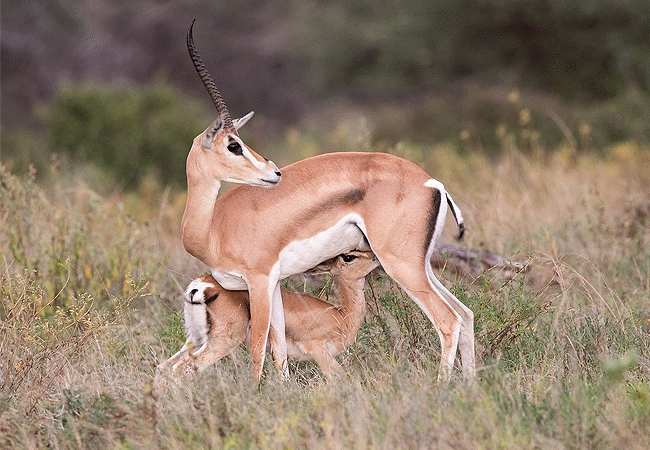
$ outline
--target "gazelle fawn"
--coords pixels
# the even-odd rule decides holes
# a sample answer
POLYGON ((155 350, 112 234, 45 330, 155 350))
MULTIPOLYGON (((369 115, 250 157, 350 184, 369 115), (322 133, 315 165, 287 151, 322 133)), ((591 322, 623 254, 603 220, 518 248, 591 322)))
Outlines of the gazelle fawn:
MULTIPOLYGON (((284 306, 288 355, 294 359, 315 361, 328 378, 341 368, 334 357, 353 343, 366 312, 364 291, 366 275, 380 264, 372 252, 351 252, 321 264, 310 271, 314 273, 331 272, 334 276, 333 289, 341 306, 336 306, 315 296, 283 289, 281 293, 284 306)), ((194 370, 201 371, 228 354, 247 340, 250 313, 247 291, 231 291, 223 289, 211 275, 204 275, 189 283, 184 295, 184 311, 187 340, 182 349, 158 367, 161 373, 166 372, 191 374, 194 370)))

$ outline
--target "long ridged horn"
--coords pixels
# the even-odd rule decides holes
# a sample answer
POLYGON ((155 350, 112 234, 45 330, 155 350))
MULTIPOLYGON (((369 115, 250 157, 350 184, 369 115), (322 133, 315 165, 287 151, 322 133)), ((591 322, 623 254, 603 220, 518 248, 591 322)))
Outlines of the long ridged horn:
POLYGON ((219 116, 223 122, 223 127, 227 129, 232 128, 234 129, 231 117, 221 95, 218 90, 212 78, 208 72, 194 44, 192 33, 194 23, 196 19, 194 19, 189 28, 187 36, 187 47, 194 66, 199 76, 211 98, 219 116))

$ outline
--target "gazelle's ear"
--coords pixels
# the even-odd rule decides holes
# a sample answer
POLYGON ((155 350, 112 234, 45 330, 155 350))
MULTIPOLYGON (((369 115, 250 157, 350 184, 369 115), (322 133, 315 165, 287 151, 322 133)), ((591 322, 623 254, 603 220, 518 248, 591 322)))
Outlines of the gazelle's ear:
POLYGON ((255 111, 250 112, 244 116, 238 119, 234 119, 233 121, 233 125, 236 131, 237 130, 239 129, 248 122, 253 115, 255 111))
POLYGON ((223 121, 218 117, 208 126, 204 132, 202 140, 202 146, 206 149, 211 149, 217 134, 223 127, 223 121))

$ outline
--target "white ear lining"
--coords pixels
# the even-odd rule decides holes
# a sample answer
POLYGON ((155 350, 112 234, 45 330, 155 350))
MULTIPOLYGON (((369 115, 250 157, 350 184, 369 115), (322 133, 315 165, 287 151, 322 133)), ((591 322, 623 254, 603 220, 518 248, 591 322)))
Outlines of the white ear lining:
POLYGON ((244 116, 238 119, 234 119, 233 121, 233 125, 236 130, 240 129, 240 128, 248 122, 253 115, 255 111, 250 112, 244 116))
POLYGON ((222 120, 218 117, 205 129, 202 139, 202 146, 207 149, 211 149, 217 134, 220 129, 222 128, 223 124, 222 120))

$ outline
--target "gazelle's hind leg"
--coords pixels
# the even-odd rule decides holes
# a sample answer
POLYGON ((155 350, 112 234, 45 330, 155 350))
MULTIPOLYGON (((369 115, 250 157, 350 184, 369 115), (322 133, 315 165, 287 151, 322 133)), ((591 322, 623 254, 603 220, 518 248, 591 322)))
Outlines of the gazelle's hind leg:
POLYGON ((452 205, 452 211, 459 227, 460 236, 463 234, 464 227, 460 211, 439 181, 431 179, 424 185, 434 189, 433 194, 435 205, 432 210, 431 221, 435 216, 435 221, 425 258, 425 269, 428 280, 432 288, 444 297, 447 302, 456 312, 460 317, 461 321, 458 346, 461 354, 462 368, 464 377, 472 383, 475 378, 475 360, 474 347, 473 312, 459 301, 450 291, 445 288, 435 276, 431 264, 431 259, 435 243, 439 238, 444 226, 448 205, 452 205))
POLYGON ((162 363, 157 366, 156 373, 154 379, 153 386, 154 392, 158 395, 162 393, 167 387, 169 381, 172 377, 172 372, 173 366, 179 362, 182 358, 187 357, 187 349, 185 344, 182 349, 162 363))
MULTIPOLYGON (((445 298, 450 305, 459 315, 461 319, 461 325, 459 337, 458 348, 461 355, 463 377, 472 383, 476 377, 474 338, 474 313, 452 294, 433 274, 432 270, 429 272, 430 280, 434 286, 445 298)), ((430 262, 428 268, 430 270, 430 262)))
POLYGON ((199 351, 193 353, 189 350, 187 341, 182 349, 157 367, 154 385, 157 393, 162 392, 170 379, 175 379, 181 374, 190 379, 197 372, 201 372, 232 352, 245 341, 248 321, 248 317, 245 312, 240 320, 227 324, 217 323, 218 329, 211 329, 206 342, 199 351))
POLYGON ((207 345, 206 350, 197 355, 194 354, 183 360, 177 363, 173 367, 174 371, 182 370, 183 365, 190 365, 197 372, 201 372, 218 361, 225 356, 229 354, 244 342, 245 334, 242 336, 238 336, 235 338, 224 337, 217 342, 209 341, 207 345))
POLYGON ((401 255, 405 258, 399 258, 388 255, 381 256, 377 255, 386 273, 399 283, 399 284, 426 315, 433 324, 439 336, 441 344, 441 365, 439 378, 447 382, 452 369, 458 345, 462 322, 462 318, 446 299, 437 287, 430 283, 427 275, 424 262, 421 257, 401 255))

